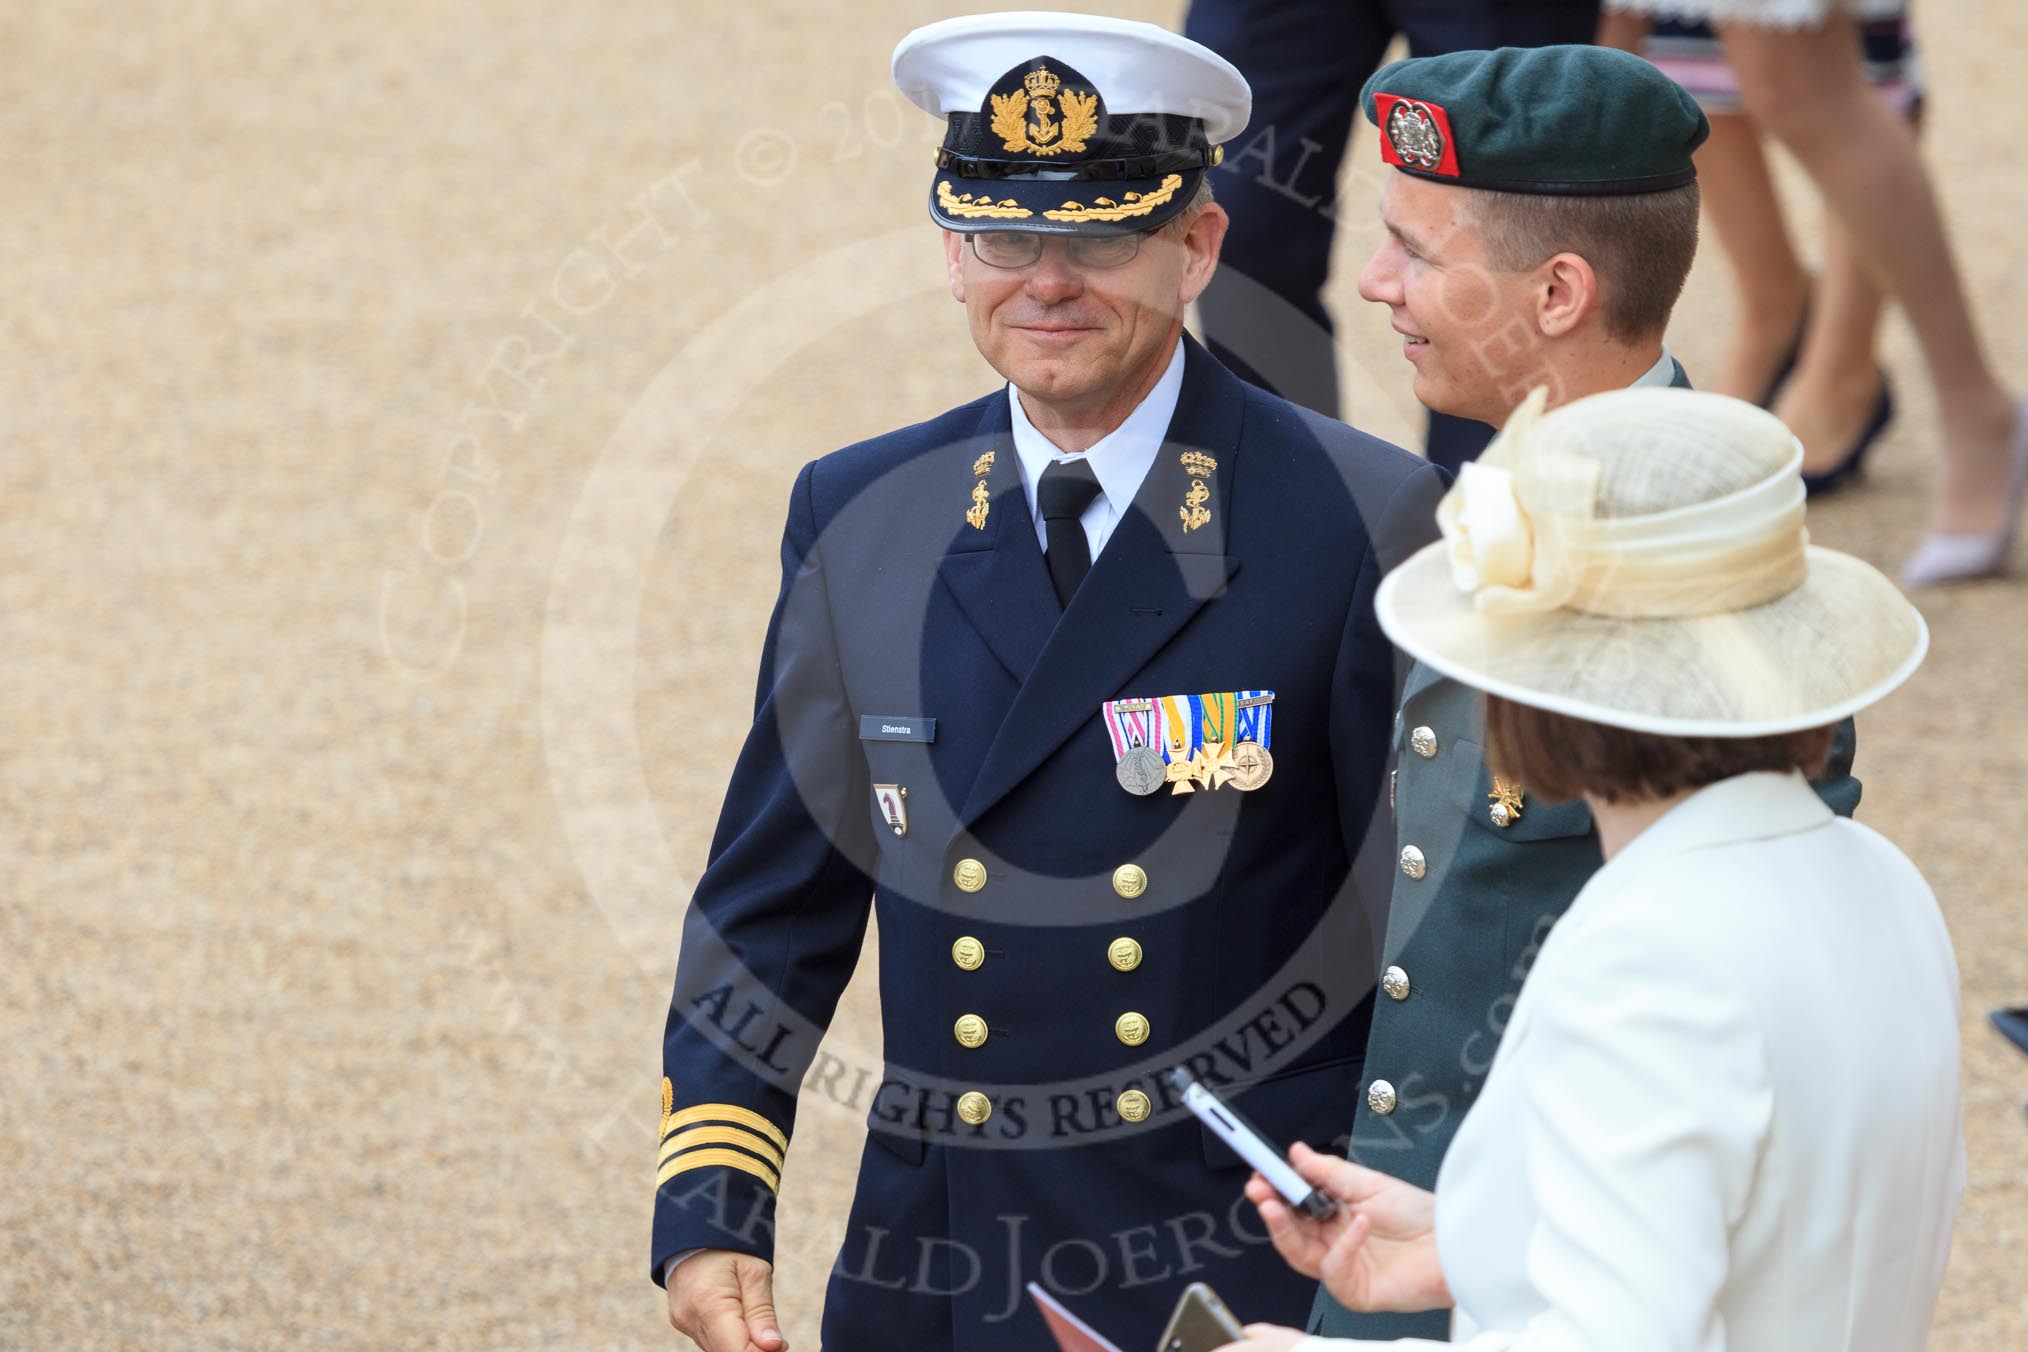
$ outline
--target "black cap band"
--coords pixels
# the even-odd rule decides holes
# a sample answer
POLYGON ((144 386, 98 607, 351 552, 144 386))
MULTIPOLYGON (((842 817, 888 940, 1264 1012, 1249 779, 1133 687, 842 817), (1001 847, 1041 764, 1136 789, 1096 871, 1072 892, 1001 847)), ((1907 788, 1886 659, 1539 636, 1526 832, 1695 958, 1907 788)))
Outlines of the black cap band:
POLYGON ((936 166, 966 179, 1048 178, 1065 180, 1114 181, 1154 178, 1169 173, 1212 167, 1220 158, 1215 148, 1108 160, 1082 160, 1054 169, 1031 160, 1024 161, 969 159, 947 148, 937 151, 936 166))
POLYGON ((990 117, 977 113, 949 112, 945 138, 936 160, 939 167, 965 178, 1050 177, 1104 181, 1144 178, 1208 167, 1216 162, 1216 153, 1208 142, 1202 120, 1171 114, 1102 115, 1076 155, 1057 160, 1033 155, 1010 160, 1001 135, 994 130, 990 117))

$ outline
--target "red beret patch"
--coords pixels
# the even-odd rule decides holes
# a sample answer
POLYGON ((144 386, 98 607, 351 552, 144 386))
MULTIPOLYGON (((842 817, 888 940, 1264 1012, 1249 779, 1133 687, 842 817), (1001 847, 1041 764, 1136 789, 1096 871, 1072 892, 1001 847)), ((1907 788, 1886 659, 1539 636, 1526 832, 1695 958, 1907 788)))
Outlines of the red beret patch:
POLYGON ((1446 111, 1441 105, 1405 98, 1398 95, 1376 92, 1374 96, 1382 157, 1388 164, 1454 178, 1460 175, 1454 141, 1446 111))

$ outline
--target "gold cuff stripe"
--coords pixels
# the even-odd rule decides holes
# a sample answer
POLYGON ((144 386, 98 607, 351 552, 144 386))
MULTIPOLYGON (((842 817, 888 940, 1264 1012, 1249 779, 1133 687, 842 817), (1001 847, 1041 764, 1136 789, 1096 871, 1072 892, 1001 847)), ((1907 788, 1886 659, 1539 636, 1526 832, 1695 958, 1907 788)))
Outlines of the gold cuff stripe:
POLYGON ((714 1148, 688 1152, 675 1156, 660 1167, 657 1180, 658 1188, 678 1175, 691 1170, 714 1165, 731 1167, 749 1174, 765 1182, 771 1191, 778 1191, 779 1177, 775 1170, 751 1156, 735 1150, 720 1148, 714 1148))
POLYGON ((768 1119, 753 1111, 736 1105, 724 1104, 700 1104, 672 1113, 663 1122, 663 1134, 665 1141, 671 1132, 696 1123, 709 1122, 732 1123, 752 1129, 776 1143, 781 1149, 786 1150, 788 1143, 786 1135, 768 1119))
POLYGON ((783 1166, 784 1154, 770 1142, 754 1133, 738 1127, 708 1125, 690 1128, 676 1133, 662 1143, 660 1158, 665 1163, 677 1153, 702 1145, 723 1145, 736 1146, 760 1156, 777 1170, 783 1166))

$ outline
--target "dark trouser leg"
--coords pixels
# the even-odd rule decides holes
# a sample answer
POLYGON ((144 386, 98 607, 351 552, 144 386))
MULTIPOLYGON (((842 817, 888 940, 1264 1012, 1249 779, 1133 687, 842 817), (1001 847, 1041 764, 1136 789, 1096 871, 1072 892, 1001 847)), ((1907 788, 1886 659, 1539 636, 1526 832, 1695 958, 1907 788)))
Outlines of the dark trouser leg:
POLYGON ((1243 378, 1329 416, 1339 415, 1332 319, 1322 302, 1335 223, 1329 213, 1361 85, 1384 51, 1393 29, 1378 0, 1194 0, 1185 18, 1185 33, 1235 63, 1254 89, 1253 118, 1210 177, 1216 198, 1232 217, 1217 275, 1198 305, 1211 352, 1243 378))

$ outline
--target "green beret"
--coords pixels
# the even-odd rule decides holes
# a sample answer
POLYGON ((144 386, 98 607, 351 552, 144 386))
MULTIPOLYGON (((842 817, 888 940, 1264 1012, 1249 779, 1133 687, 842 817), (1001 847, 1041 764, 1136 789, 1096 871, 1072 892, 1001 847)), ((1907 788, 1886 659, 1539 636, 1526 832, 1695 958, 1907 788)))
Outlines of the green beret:
POLYGON ((1695 181, 1692 153, 1709 135, 1709 122, 1690 95, 1645 59, 1605 47, 1566 45, 1462 52, 1393 62, 1366 81, 1361 98, 1366 115, 1380 130, 1382 156, 1389 164, 1415 177, 1496 191, 1566 195, 1617 195, 1667 190, 1695 181))

